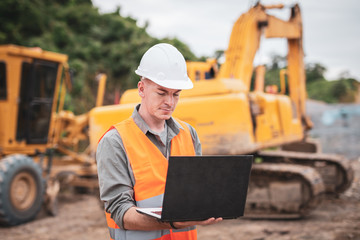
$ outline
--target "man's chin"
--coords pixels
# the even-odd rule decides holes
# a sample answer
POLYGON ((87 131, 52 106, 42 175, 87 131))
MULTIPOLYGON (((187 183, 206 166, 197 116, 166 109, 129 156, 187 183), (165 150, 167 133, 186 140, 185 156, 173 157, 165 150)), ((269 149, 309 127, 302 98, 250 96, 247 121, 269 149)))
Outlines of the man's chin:
POLYGON ((172 115, 173 111, 159 111, 157 115, 158 115, 159 119, 166 120, 170 119, 171 115, 172 115))
POLYGON ((171 118, 171 114, 164 114, 160 116, 159 115, 159 119, 164 120, 169 120, 171 118))
POLYGON ((166 115, 165 117, 164 115, 164 120, 169 120, 171 117, 171 115, 166 115))

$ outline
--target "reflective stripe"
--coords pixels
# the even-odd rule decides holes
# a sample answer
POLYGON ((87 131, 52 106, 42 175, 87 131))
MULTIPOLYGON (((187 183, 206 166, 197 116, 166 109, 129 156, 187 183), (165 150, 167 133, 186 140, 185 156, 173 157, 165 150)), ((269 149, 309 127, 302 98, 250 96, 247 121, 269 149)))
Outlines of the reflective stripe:
POLYGON ((171 231, 176 232, 184 232, 194 230, 196 229, 196 226, 190 226, 190 227, 182 229, 174 229, 171 231))
POLYGON ((136 202, 137 206, 138 207, 142 208, 147 207, 161 207, 163 202, 163 198, 164 194, 162 194, 160 195, 143 200, 139 201, 136 202))
POLYGON ((133 231, 118 229, 112 229, 111 231, 113 235, 111 235, 111 239, 118 240, 130 239, 137 240, 162 239, 161 240, 180 239, 197 239, 195 238, 190 238, 187 236, 186 235, 192 235, 193 234, 188 232, 191 231, 196 230, 196 226, 194 226, 184 229, 171 230, 147 231, 133 231), (170 233, 174 234, 176 235, 172 236, 171 237, 170 233), (185 235, 187 237, 185 238, 184 238, 183 234, 187 234, 185 235))
POLYGON ((158 239, 166 235, 170 236, 170 230, 147 231, 133 231, 118 229, 114 229, 115 237, 114 239, 117 240, 130 240, 128 239, 135 240, 141 240, 158 239))
POLYGON ((109 226, 108 230, 109 229, 110 238, 113 239, 115 239, 115 229, 114 228, 110 228, 109 226))

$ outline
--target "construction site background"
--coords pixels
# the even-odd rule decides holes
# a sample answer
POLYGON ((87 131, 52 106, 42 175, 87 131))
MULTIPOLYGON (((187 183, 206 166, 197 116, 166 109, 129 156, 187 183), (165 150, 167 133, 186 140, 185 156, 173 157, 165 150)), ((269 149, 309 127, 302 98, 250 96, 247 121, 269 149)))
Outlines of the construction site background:
MULTIPOLYGON (((225 221, 218 225, 203 227, 198 227, 198 240, 214 239, 223 240, 235 239, 252 240, 256 239, 273 240, 307 239, 312 240, 341 240, 345 239, 354 240, 360 239, 360 213, 357 209, 360 209, 360 152, 359 145, 360 135, 359 126, 360 122, 359 105, 351 104, 328 104, 308 99, 307 104, 308 113, 313 120, 316 127, 310 133, 321 141, 324 151, 328 153, 340 153, 350 158, 355 172, 355 176, 352 186, 343 194, 336 198, 329 198, 308 217, 300 220, 279 220, 275 221, 242 219, 225 221), (329 125, 326 115, 337 116, 334 112, 345 111, 340 109, 353 111, 346 119, 336 118, 329 125)), ((59 196, 59 216, 51 217, 42 212, 36 220, 22 225, 9 228, 0 227, 0 235, 2 240, 76 240, 80 239, 95 240, 108 240, 108 232, 102 206, 97 195, 91 194, 79 194, 71 189, 64 189, 59 196)))

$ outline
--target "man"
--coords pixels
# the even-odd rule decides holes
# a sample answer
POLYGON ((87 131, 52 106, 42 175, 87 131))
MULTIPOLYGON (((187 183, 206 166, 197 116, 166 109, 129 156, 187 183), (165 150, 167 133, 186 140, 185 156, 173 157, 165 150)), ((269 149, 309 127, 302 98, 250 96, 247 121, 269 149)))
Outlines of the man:
POLYGON ((186 63, 181 53, 172 45, 161 43, 150 48, 143 56, 139 66, 135 73, 141 77, 138 83, 138 91, 142 101, 135 109, 130 118, 113 126, 102 138, 99 142, 96 158, 98 165, 98 171, 101 200, 105 201, 105 211, 111 239, 196 239, 196 232, 195 225, 205 225, 217 223, 223 219, 210 218, 204 221, 178 222, 167 223, 158 221, 154 218, 136 212, 136 207, 161 207, 164 193, 168 160, 170 155, 201 155, 201 145, 195 130, 186 123, 171 117, 176 106, 182 89, 189 89, 193 87, 191 80, 187 77, 186 63))

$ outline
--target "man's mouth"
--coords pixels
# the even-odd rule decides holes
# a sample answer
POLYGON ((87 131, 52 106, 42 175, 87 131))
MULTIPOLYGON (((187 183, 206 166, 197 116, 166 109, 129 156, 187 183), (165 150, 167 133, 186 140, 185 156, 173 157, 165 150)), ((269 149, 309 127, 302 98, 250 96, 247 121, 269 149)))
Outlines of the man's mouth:
POLYGON ((164 111, 165 112, 171 112, 173 110, 166 108, 161 108, 160 110, 164 111))

